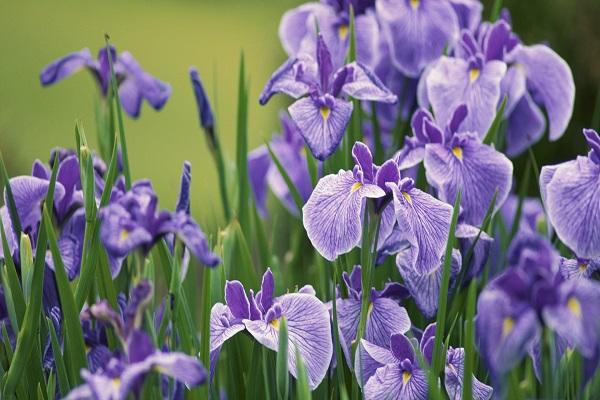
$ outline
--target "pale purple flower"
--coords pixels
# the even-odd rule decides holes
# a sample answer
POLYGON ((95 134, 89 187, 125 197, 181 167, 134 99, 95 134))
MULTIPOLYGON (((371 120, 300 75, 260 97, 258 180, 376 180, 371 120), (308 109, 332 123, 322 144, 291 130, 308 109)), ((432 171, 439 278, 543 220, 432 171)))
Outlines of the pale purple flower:
POLYGON ((600 270, 600 257, 592 260, 580 259, 569 259, 561 257, 559 265, 559 269, 564 279, 582 278, 587 279, 591 278, 594 273, 600 270))
MULTIPOLYGON (((115 47, 110 47, 110 52, 118 85, 118 92, 122 107, 131 117, 135 118, 139 116, 142 103, 144 99, 156 110, 160 110, 171 95, 171 86, 164 83, 143 70, 135 58, 128 51, 122 52, 118 56, 115 47)), ((110 83, 110 67, 107 49, 103 48, 99 50, 97 59, 93 59, 88 48, 71 53, 52 62, 43 69, 40 74, 41 85, 47 86, 55 83, 83 69, 90 71, 96 80, 103 96, 107 95, 110 83)))
MULTIPOLYGON (((295 186, 304 202, 309 198, 313 188, 308 168, 307 157, 304 147, 304 142, 297 127, 286 114, 282 113, 280 119, 282 130, 281 135, 276 135, 271 139, 270 146, 295 186)), ((253 192, 258 211, 264 216, 267 212, 266 203, 269 188, 292 214, 300 215, 288 186, 270 156, 267 148, 264 144, 248 154, 248 167, 249 179, 253 192)))
POLYGON ((600 258, 600 232, 597 228, 600 223, 600 198, 597 193, 598 182, 600 178, 600 137, 595 131, 587 129, 583 131, 591 151, 587 157, 581 156, 574 160, 552 166, 543 167, 540 174, 540 189, 549 220, 561 241, 575 253, 577 257, 588 259, 600 258))
POLYGON ((360 63, 356 62, 343 66, 335 72, 332 57, 321 34, 317 39, 316 57, 302 55, 287 61, 273 74, 260 96, 260 103, 264 105, 275 93, 284 93, 298 100, 291 105, 288 109, 292 119, 298 127, 302 136, 315 157, 321 160, 328 158, 336 149, 341 141, 352 114, 353 106, 347 98, 351 97, 360 100, 390 103, 395 103, 398 99, 379 80, 370 70, 360 63))
POLYGON ((444 0, 381 0, 376 2, 377 15, 381 25, 383 34, 389 45, 392 62, 405 76, 416 78, 431 63, 440 57, 447 46, 452 46, 458 37, 459 31, 459 21, 450 1, 444 0))
MULTIPOLYGON (((370 289, 370 300, 365 328, 364 339, 381 347, 387 346, 390 336, 395 333, 405 333, 411 328, 411 322, 405 308, 399 305, 399 301, 409 296, 409 292, 399 283, 387 282, 383 290, 379 291, 374 288, 370 289)), ((350 274, 344 272, 342 276, 348 293, 348 298, 337 297, 337 314, 342 348, 348 365, 352 367, 351 358, 351 347, 357 335, 362 302, 361 266, 355 266, 350 274)))
POLYGON ((279 328, 281 319, 285 319, 288 332, 288 369, 293 376, 297 377, 296 350, 300 354, 305 365, 310 388, 315 389, 325 377, 330 364, 333 351, 330 320, 327 308, 316 296, 312 287, 306 285, 297 292, 275 297, 274 292, 275 285, 273 275, 269 269, 263 275, 261 289, 255 296, 251 288, 247 294, 242 283, 238 281, 227 281, 225 288, 225 297, 226 305, 216 302, 211 311, 210 333, 211 373, 214 371, 221 348, 225 341, 241 331, 246 330, 260 343, 269 349, 277 351, 279 343, 279 328))
POLYGON ((314 54, 318 38, 317 31, 322 34, 324 40, 331 52, 334 65, 341 66, 346 58, 350 41, 350 6, 354 8, 357 55, 357 61, 370 66, 377 55, 376 50, 379 37, 379 27, 374 11, 375 0, 323 0, 322 1, 305 3, 283 14, 279 28, 279 35, 284 49, 289 57, 295 57, 301 54, 314 54))

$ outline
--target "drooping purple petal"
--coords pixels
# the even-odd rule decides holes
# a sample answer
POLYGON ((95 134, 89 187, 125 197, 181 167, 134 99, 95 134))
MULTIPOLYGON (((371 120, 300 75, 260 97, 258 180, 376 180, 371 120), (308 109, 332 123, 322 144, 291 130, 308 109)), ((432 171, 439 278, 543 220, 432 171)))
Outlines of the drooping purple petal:
POLYGON ((180 211, 173 215, 169 225, 172 225, 172 233, 174 233, 182 240, 186 247, 203 265, 210 267, 215 267, 221 262, 220 258, 210 250, 209 244, 207 238, 198 225, 192 218, 192 217, 185 212, 180 211))
POLYGON ((437 121, 440 126, 446 126, 450 120, 453 112, 458 105, 465 104, 468 108, 469 114, 461 126, 462 130, 477 133, 481 139, 487 132, 495 116, 498 103, 500 99, 500 84, 506 72, 506 63, 494 60, 486 63, 481 70, 471 68, 467 61, 457 58, 442 57, 431 69, 426 77, 427 97, 433 109, 437 121))
POLYGON ((385 196, 385 192, 376 185, 364 184, 357 182, 352 171, 341 171, 336 175, 327 175, 319 181, 308 201, 303 208, 303 223, 311 242, 323 257, 329 260, 335 260, 337 256, 348 252, 359 244, 362 232, 362 213, 364 198, 376 198, 385 196))
POLYGON ((578 257, 592 259, 600 256, 600 230, 594 228, 600 223, 600 199, 598 181, 600 177, 600 166, 586 157, 578 157, 575 162, 569 162, 559 165, 545 189, 546 194, 545 205, 549 219, 561 241, 573 250, 578 257))
POLYGON ((495 193, 497 192, 494 210, 498 210, 507 197, 512 186, 512 162, 505 156, 490 146, 480 143, 476 138, 465 135, 459 137, 464 138, 451 147, 435 144, 426 145, 424 165, 428 182, 438 190, 438 194, 441 200, 450 203, 455 199, 458 192, 462 193, 461 202, 464 220, 473 225, 479 226, 482 222, 490 205, 495 193))
POLYGON ((370 378, 364 388, 364 395, 367 400, 387 399, 394 400, 426 400, 428 392, 427 376, 423 370, 419 369, 415 369, 411 372, 404 370, 397 364, 390 364, 377 369, 376 373, 370 378))
POLYGON ((575 90, 573 75, 567 63, 555 52, 546 45, 535 45, 533 46, 519 46, 512 52, 511 57, 515 62, 524 67, 527 78, 527 85, 537 103, 541 103, 547 112, 550 128, 550 140, 558 140, 566 130, 573 111, 574 104, 575 90))
POLYGON ((404 75, 417 78, 424 68, 433 61, 441 56, 445 47, 453 44, 458 35, 458 18, 448 1, 423 0, 410 2, 405 0, 385 0, 376 2, 376 10, 382 26, 383 34, 390 46, 391 57, 394 64, 404 75))
POLYGON ((390 184, 394 197, 394 205, 400 233, 399 239, 409 242, 411 246, 411 267, 420 272, 427 273, 438 267, 440 260, 445 249, 450 223, 452 208, 449 204, 440 201, 414 187, 404 191, 396 185, 390 184))
POLYGON ((521 153, 540 140, 544 133, 546 126, 545 118, 541 110, 533 101, 528 93, 525 93, 515 105, 512 111, 508 117, 508 122, 506 132, 506 153, 510 156, 515 156, 521 153))
POLYGON ((157 352, 147 358, 142 362, 152 369, 157 370, 161 374, 174 379, 179 382, 183 383, 188 388, 192 388, 202 384, 206 381, 208 375, 206 370, 197 358, 181 353, 174 352, 174 353, 157 352))
POLYGON ((71 53, 52 62, 43 69, 40 74, 40 80, 42 85, 46 86, 57 82, 73 74, 86 67, 90 68, 94 68, 94 61, 88 48, 85 48, 80 51, 71 53))
MULTIPOLYGON (((367 67, 358 62, 354 62, 345 66, 334 75, 334 82, 340 80, 344 83, 339 83, 341 92, 349 96, 359 100, 370 101, 392 104, 396 103, 398 99, 367 67)), ((334 93, 336 92, 336 88, 334 88, 334 93)))
POLYGON ((355 361, 355 374, 358 382, 361 387, 368 381, 370 377, 374 375, 377 369, 386 365, 397 363, 398 361, 387 347, 389 347, 389 343, 385 348, 373 344, 361 338, 360 346, 358 346, 355 361))
MULTIPOLYGON (((285 318, 289 337, 288 356, 288 369, 293 376, 297 377, 296 362, 296 350, 299 352, 306 367, 308 382, 311 389, 316 388, 324 378, 329 366, 333 352, 329 312, 324 304, 313 295, 296 293, 284 295, 276 299, 275 303, 281 306, 281 316, 285 318)), ((272 350, 278 350, 279 330, 279 321, 275 320, 266 322, 261 320, 254 321, 244 320, 246 328, 256 340, 272 350)))
POLYGON ((284 93, 294 98, 298 98, 308 93, 310 86, 308 82, 316 82, 317 67, 315 62, 310 59, 304 59, 292 58, 286 62, 277 70, 273 74, 267 83, 260 96, 259 102, 262 105, 266 104, 273 95, 277 93, 284 93))
POLYGON ((335 98, 327 94, 317 101, 312 98, 308 97, 298 100, 289 107, 288 110, 292 118, 300 130, 302 136, 306 142, 314 156, 320 160, 326 159, 336 150, 342 139, 346 128, 350 120, 353 108, 352 103, 344 100, 335 98))
POLYGON ((266 146, 260 146, 248 154, 248 169, 250 185, 252 189, 256 206, 262 217, 266 216, 267 211, 266 207, 267 191, 267 174, 271 166, 271 159, 266 146))
MULTIPOLYGON (((462 400, 465 350, 462 348, 452 348, 448 350, 445 367, 445 388, 450 400, 462 400)), ((488 400, 492 397, 493 390, 490 386, 486 385, 473 376, 472 380, 473 400, 488 400)))
POLYGON ((210 333, 210 351, 212 352, 220 349, 224 342, 235 335, 237 333, 245 329, 243 323, 239 322, 234 322, 235 318, 228 307, 225 304, 217 303, 211 308, 210 333))

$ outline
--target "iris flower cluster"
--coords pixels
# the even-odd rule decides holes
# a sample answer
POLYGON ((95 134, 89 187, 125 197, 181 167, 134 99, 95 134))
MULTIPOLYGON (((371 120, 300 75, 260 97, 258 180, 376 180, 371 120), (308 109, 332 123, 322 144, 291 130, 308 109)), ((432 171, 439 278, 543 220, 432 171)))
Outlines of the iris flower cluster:
MULTIPOLYGON (((541 199, 526 196, 528 178, 511 159, 529 150, 528 175, 538 167, 532 147, 548 131, 549 140, 558 140, 567 130, 574 104, 574 80, 568 64, 546 44, 526 45, 513 30, 507 9, 485 22, 479 0, 322 0, 301 5, 283 14, 278 33, 288 59, 271 75, 257 101, 265 106, 276 93, 293 98, 286 112, 280 112, 281 132, 247 153, 245 109, 248 92, 241 73, 236 170, 232 175, 218 133, 218 122, 197 68, 189 71, 200 122, 216 164, 226 225, 217 235, 206 235, 191 214, 191 163, 184 162, 175 211, 163 210, 150 180, 131 181, 124 128, 119 112, 119 136, 113 111, 101 116, 99 142, 112 144, 99 155, 90 152, 84 134, 77 129, 77 151, 55 148, 48 164, 36 159, 29 174, 7 180, 0 212, 2 284, 0 288, 0 388, 7 397, 32 395, 29 385, 48 388, 44 396, 74 399, 179 398, 202 395, 206 398, 270 397, 288 398, 293 388, 299 397, 338 398, 395 399, 461 398, 468 392, 475 399, 506 398, 517 392, 531 398, 552 392, 547 377, 569 375, 568 394, 593 390, 600 361, 600 195, 600 134, 589 128, 583 132, 590 153, 560 164, 543 166, 536 177, 541 199), (201 270, 201 291, 188 269, 196 262, 210 268, 201 270), (271 210, 270 192, 284 208, 271 210), (260 288, 250 288, 261 274, 260 288)), ((145 72, 129 52, 119 53, 107 43, 95 60, 87 49, 62 56, 40 72, 41 85, 49 86, 83 69, 91 73, 103 103, 138 119, 144 100, 159 111, 171 96, 171 86, 145 72)))

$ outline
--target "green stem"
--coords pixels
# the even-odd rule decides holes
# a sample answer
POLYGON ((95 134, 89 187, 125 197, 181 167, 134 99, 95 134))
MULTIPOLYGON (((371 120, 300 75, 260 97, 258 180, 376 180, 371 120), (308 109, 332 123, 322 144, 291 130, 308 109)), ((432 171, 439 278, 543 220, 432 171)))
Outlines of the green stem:
POLYGON ((334 343, 335 347, 336 359, 339 360, 336 369, 336 373, 339 387, 345 387, 345 382, 343 366, 344 361, 344 357, 341 350, 339 332, 337 313, 336 291, 338 270, 340 268, 337 268, 338 264, 334 263, 331 268, 332 276, 331 294, 332 302, 333 324, 334 338, 335 342, 334 343))

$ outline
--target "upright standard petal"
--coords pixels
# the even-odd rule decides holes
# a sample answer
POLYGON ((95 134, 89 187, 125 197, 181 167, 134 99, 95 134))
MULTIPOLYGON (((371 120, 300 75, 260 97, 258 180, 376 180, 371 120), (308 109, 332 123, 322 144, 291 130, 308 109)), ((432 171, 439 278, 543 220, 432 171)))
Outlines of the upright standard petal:
POLYGON ((545 189, 546 194, 545 205, 549 219, 561 241, 575 252, 578 257, 590 259, 600 257, 600 230, 596 229, 600 223, 600 187, 598 183, 600 179, 600 166, 586 157, 580 157, 574 162, 569 162, 559 165, 545 189))
POLYGON ((324 378, 329 366, 333 352, 329 312, 324 304, 314 296, 307 294, 295 293, 282 296, 276 299, 275 304, 281 306, 281 316, 271 321, 255 320, 257 321, 244 320, 245 327, 255 339, 268 348, 277 351, 278 347, 280 318, 285 318, 289 337, 288 356, 288 369, 293 376, 297 377, 296 360, 296 351, 299 352, 305 365, 310 388, 315 389, 324 378))
POLYGON ((73 74, 86 67, 92 68, 94 65, 94 61, 88 48, 85 48, 80 51, 71 53, 54 61, 45 67, 40 74, 40 81, 42 85, 46 86, 57 82, 73 74))
POLYGON ((441 56, 446 46, 451 46, 457 37, 459 32, 458 19, 449 2, 444 0, 420 0, 416 1, 398 0, 384 0, 376 2, 376 10, 381 23, 384 36, 389 45, 392 60, 395 66, 407 76, 417 78, 426 66, 441 56))
MULTIPOLYGON (((41 218, 41 204, 44 200, 48 191, 49 181, 29 176, 19 176, 10 179, 10 184, 19 218, 23 229, 25 233, 37 232, 37 228, 41 218)), ((55 186, 54 197, 54 202, 57 203, 64 197, 65 191, 63 186, 58 181, 55 186)), ((6 190, 4 203, 8 204, 7 199, 6 190)))
POLYGON ((299 100, 292 104, 288 109, 290 115, 300 130, 301 134, 315 157, 320 160, 324 160, 334 153, 341 141, 352 114, 353 106, 351 102, 344 100, 335 98, 330 95, 326 95, 318 100, 308 97, 299 100))
POLYGON ((439 125, 446 126, 450 120, 453 112, 458 105, 465 104, 470 112, 461 125, 461 130, 476 132, 481 139, 485 136, 495 116, 500 98, 500 85, 507 68, 504 62, 494 60, 486 63, 481 70, 470 67, 467 61, 457 58, 442 57, 432 68, 426 77, 427 95, 439 125))
POLYGON ((512 186, 512 178, 513 166, 510 160, 492 147, 481 143, 476 138, 461 134, 461 140, 456 141, 451 147, 437 144, 428 144, 426 147, 424 163, 428 182, 437 189, 440 199, 451 204, 461 190, 461 204, 463 208, 463 217, 465 221, 473 225, 480 226, 497 191, 494 210, 498 210, 507 198, 512 186))
POLYGON ((308 201, 303 208, 303 223, 312 244, 323 257, 331 261, 341 254, 347 253, 359 244, 362 232, 362 211, 365 198, 376 198, 385 196, 385 192, 376 185, 364 184, 356 180, 352 171, 341 171, 336 175, 328 175, 319 181, 308 201))
POLYGON ((389 184, 393 191, 395 212, 400 232, 399 239, 407 241, 411 246, 411 264, 416 271, 423 273, 427 273, 437 268, 446 246, 452 211, 452 206, 436 199, 430 195, 415 188, 404 190, 393 184, 389 184))
POLYGON ((510 56, 515 62, 523 66, 526 72, 528 88, 532 92, 534 99, 542 104, 547 112, 550 128, 550 140, 558 140, 565 131, 571 118, 574 106, 575 90, 573 75, 567 63, 555 52, 547 46, 543 45, 525 46, 517 46, 510 56))

